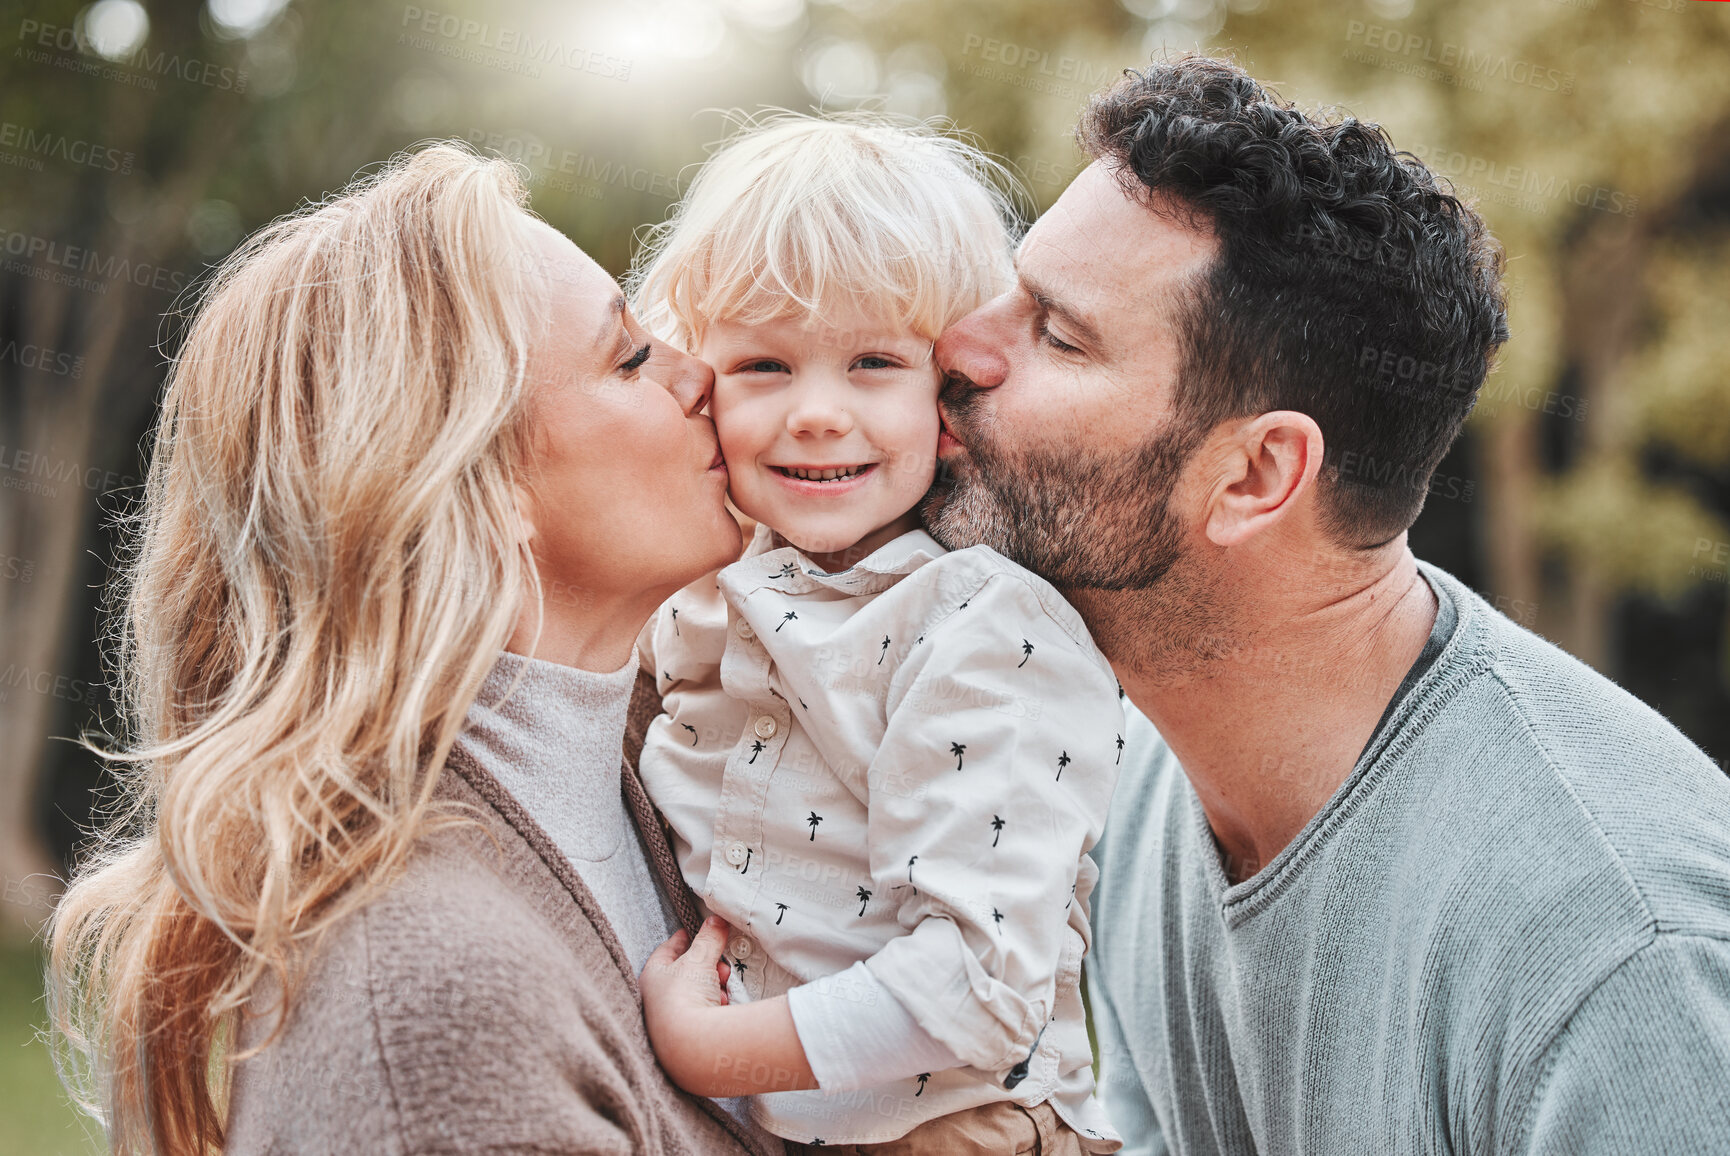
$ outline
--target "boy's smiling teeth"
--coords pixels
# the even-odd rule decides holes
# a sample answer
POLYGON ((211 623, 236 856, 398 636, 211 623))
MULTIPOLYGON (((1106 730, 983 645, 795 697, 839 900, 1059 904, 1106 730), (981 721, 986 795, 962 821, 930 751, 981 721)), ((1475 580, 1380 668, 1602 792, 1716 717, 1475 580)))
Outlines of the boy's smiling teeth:
POLYGON ((785 475, 803 480, 822 481, 842 480, 853 477, 869 468, 868 464, 845 467, 821 469, 810 469, 794 467, 772 467, 785 475))

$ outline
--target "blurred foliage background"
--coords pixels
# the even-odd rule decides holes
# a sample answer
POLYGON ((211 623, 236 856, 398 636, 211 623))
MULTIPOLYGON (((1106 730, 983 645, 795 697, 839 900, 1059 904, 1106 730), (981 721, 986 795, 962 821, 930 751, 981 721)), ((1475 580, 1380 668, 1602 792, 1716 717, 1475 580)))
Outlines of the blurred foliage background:
POLYGON ((454 135, 524 163, 538 211, 616 273, 626 269, 637 228, 663 217, 734 109, 871 107, 954 122, 1018 171, 1035 213, 1051 203, 1080 165, 1069 135, 1085 95, 1152 56, 1198 48, 1227 54, 1307 108, 1334 106, 1377 123, 1475 199, 1507 249, 1513 338, 1412 534, 1415 552, 1463 577, 1512 617, 1556 641, 1654 705, 1722 762, 1730 753, 1730 636, 1726 629, 1730 520, 1730 4, 1685 0, 692 0, 430 0, 418 6, 383 0, 44 0, 0 6, 0 464, 0 922, 0 1155, 93 1149, 59 1101, 41 1041, 40 960, 31 941, 103 786, 100 764, 66 738, 113 728, 115 707, 103 681, 99 595, 115 547, 112 520, 136 494, 143 452, 185 290, 247 232, 416 141, 454 135))

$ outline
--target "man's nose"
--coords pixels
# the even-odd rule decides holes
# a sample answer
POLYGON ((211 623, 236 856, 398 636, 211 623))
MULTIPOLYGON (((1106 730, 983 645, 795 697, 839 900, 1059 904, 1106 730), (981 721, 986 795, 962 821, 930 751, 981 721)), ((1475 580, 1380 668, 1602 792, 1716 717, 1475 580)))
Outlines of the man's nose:
POLYGON ((944 331, 935 344, 934 357, 945 376, 965 378, 977 388, 996 388, 1006 380, 1010 363, 1003 353, 1004 343, 993 318, 993 303, 989 303, 957 321, 944 331))

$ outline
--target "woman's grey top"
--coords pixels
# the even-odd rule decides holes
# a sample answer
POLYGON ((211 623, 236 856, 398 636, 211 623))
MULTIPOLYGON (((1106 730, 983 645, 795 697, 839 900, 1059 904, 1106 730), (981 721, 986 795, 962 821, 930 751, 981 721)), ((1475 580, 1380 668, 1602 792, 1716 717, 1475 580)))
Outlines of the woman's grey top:
POLYGON ((616 672, 598 673, 502 652, 469 711, 458 745, 505 787, 557 844, 605 912, 638 972, 650 953, 679 927, 670 905, 655 884, 641 840, 622 801, 621 760, 627 712, 637 672, 636 658, 616 672))
MULTIPOLYGON (((681 926, 666 896, 656 884, 641 837, 626 808, 621 791, 621 763, 627 715, 639 668, 636 654, 617 672, 597 673, 502 651, 470 709, 457 745, 499 781, 557 845, 594 896, 639 975, 650 953, 681 926)), ((746 1099, 734 1096, 716 1101, 767 1143, 775 1143, 750 1122, 746 1099)))

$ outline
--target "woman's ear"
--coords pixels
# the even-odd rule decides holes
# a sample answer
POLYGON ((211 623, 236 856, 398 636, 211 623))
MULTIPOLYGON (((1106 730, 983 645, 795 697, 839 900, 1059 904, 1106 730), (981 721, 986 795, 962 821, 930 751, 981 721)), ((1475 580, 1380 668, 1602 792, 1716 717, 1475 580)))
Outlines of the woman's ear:
POLYGON ((1293 411, 1269 411, 1245 423, 1235 433, 1225 454, 1226 468, 1208 514, 1206 533, 1215 546, 1230 547, 1248 539, 1281 519, 1314 484, 1323 460, 1323 438, 1318 425, 1309 415, 1293 411))
POLYGON ((514 503, 519 525, 517 542, 521 545, 528 546, 538 534, 534 515, 535 505, 532 494, 518 482, 512 485, 514 503))

